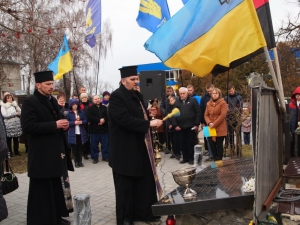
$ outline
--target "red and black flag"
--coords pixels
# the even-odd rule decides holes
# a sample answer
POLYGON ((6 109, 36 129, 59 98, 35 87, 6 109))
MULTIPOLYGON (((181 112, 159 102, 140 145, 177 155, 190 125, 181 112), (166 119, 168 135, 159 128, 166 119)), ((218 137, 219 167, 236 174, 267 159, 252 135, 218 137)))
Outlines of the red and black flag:
POLYGON ((276 47, 272 22, 271 15, 270 11, 269 0, 253 0, 254 5, 260 22, 262 30, 264 34, 265 40, 266 40, 268 49, 270 49, 276 47))

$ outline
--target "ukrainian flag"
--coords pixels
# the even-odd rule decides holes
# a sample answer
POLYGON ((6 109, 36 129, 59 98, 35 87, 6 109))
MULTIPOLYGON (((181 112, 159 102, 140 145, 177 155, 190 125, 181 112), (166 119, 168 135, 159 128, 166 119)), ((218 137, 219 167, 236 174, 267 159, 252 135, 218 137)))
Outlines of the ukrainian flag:
POLYGON ((48 65, 48 68, 54 72, 55 76, 54 75, 54 80, 62 79, 62 76, 66 73, 72 70, 73 66, 72 64, 72 60, 67 39, 65 34, 64 36, 63 43, 60 49, 58 54, 54 60, 53 62, 48 65))
POLYGON ((166 66, 173 68, 179 68, 188 70, 198 76, 202 77, 211 73, 215 74, 223 72, 240 64, 248 60, 265 46, 266 42, 262 32, 252 0, 189 0, 183 8, 157 30, 147 41, 144 46, 147 50, 156 54, 166 66))

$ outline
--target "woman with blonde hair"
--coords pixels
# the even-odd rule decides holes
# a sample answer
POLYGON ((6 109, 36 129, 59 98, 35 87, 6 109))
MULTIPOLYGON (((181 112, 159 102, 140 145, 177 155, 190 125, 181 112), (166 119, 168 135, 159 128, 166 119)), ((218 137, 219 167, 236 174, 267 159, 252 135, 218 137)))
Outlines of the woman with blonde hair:
POLYGON ((211 95, 211 99, 207 102, 206 110, 205 111, 204 118, 207 124, 210 128, 215 128, 216 130, 216 137, 208 137, 208 141, 211 148, 214 160, 214 161, 221 160, 222 160, 223 154, 223 142, 225 138, 227 135, 226 116, 228 108, 228 106, 224 99, 222 98, 222 94, 219 88, 213 88, 211 95))

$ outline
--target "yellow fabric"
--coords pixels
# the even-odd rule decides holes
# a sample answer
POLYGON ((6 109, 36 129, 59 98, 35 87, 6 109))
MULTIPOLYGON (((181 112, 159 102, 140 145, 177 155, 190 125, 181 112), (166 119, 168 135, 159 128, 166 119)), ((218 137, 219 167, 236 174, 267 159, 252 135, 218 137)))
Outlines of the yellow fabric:
POLYGON ((196 75, 202 77, 208 75, 217 64, 228 67, 232 61, 239 59, 252 53, 266 45, 266 42, 262 32, 256 12, 253 5, 252 0, 245 0, 222 18, 216 25, 205 34, 193 42, 181 49, 165 62, 164 64, 169 67, 186 69, 193 72, 196 75))
POLYGON ((67 52, 66 54, 60 57, 58 65, 58 73, 54 76, 54 80, 57 80, 62 79, 63 75, 68 72, 72 70, 73 67, 72 62, 71 56, 70 52, 67 52))

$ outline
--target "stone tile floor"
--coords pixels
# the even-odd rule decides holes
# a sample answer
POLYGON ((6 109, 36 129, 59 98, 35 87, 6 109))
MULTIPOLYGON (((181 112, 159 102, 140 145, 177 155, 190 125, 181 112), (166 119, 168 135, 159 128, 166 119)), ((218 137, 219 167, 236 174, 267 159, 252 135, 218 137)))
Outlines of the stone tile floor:
MULTIPOLYGON (((83 194, 89 194, 92 214, 92 225, 116 225, 115 210, 115 194, 112 173, 112 171, 107 162, 101 161, 97 164, 92 164, 92 159, 88 160, 83 160, 84 166, 83 168, 76 168, 75 172, 69 172, 72 195, 83 194)), ((1 222, 1 225, 17 225, 26 224, 26 220, 27 200, 29 179, 26 172, 22 174, 17 174, 19 182, 19 188, 15 191, 5 196, 8 208, 9 215, 7 219, 1 222)), ((173 190, 178 186, 174 181, 171 172, 188 166, 188 164, 179 164, 179 161, 175 159, 170 159, 170 154, 166 155, 162 153, 162 160, 159 167, 157 169, 162 187, 164 190, 163 196, 173 190)), ((161 224, 165 224, 166 216, 161 218, 161 224)), ((73 222, 73 213, 71 213, 69 220, 73 222)), ((141 225, 147 223, 140 222, 136 222, 135 225, 141 225)), ((152 224, 160 224, 159 222, 152 224)), ((206 166, 210 164, 207 162, 206 166)))

